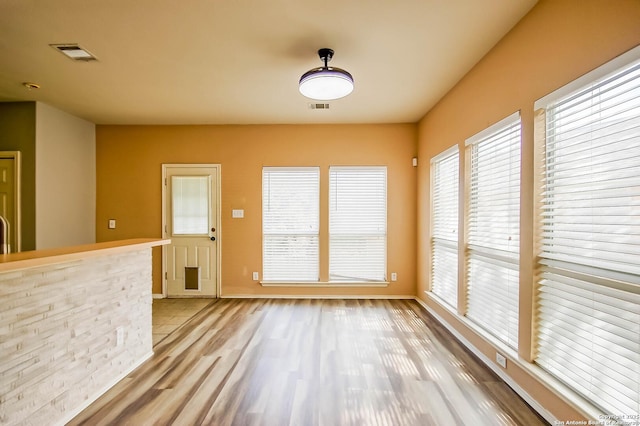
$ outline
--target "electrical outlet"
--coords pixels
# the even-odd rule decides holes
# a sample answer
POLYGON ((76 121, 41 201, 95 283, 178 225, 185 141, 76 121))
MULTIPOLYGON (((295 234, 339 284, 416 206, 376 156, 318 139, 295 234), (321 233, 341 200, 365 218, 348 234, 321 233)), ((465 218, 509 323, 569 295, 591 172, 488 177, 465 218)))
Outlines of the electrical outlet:
POLYGON ((108 224, 108 229, 115 229, 116 227, 116 220, 114 219, 109 219, 108 224))
POLYGON ((507 362, 506 357, 499 353, 496 353, 496 360, 497 364, 501 366, 502 368, 506 368, 506 366, 507 362))
POLYGON ((257 272, 253 272, 252 277, 254 281, 258 281, 259 279, 259 273, 257 272))
POLYGON ((391 281, 395 281, 393 282, 397 281, 397 273, 393 272, 392 274, 391 272, 391 281))

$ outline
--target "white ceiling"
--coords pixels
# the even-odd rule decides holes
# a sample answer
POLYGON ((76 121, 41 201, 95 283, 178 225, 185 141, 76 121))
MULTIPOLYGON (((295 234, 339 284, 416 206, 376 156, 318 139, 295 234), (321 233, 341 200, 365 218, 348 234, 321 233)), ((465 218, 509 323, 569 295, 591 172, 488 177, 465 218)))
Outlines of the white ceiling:
POLYGON ((462 76, 534 6, 535 0, 132 0, 0 0, 0 101, 39 100, 97 124, 258 124, 281 123, 397 123, 418 121, 462 76), (321 64, 316 51, 324 46, 336 50, 331 65, 348 70, 355 78, 355 91, 348 97, 330 102, 330 110, 310 110, 309 101, 298 92, 297 83, 302 73, 321 64), (98 62, 74 62, 48 45, 75 42, 97 56, 98 62), (21 83, 32 82, 42 85, 38 90, 27 90, 21 83))

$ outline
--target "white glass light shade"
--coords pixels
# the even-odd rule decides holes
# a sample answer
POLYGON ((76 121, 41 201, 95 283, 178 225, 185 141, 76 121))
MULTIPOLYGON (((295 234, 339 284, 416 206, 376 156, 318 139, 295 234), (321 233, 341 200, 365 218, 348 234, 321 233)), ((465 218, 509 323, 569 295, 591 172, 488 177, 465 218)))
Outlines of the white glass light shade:
POLYGON ((320 67, 306 72, 301 78, 299 82, 299 91, 306 97, 317 100, 332 100, 341 98, 351 93, 354 87, 352 75, 346 71, 339 68, 325 67, 320 67))

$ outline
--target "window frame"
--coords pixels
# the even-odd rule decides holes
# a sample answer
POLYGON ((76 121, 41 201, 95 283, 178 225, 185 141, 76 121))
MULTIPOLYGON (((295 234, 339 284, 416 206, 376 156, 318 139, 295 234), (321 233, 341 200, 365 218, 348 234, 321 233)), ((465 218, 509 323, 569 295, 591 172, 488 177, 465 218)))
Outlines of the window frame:
MULTIPOLYGON (((459 146, 455 145, 433 157, 430 162, 431 171, 431 212, 430 219, 431 223, 430 256, 430 292, 453 310, 458 310, 459 284, 459 272, 460 205, 460 161, 461 157, 459 146), (438 237, 440 224, 444 227, 447 220, 444 216, 441 224, 438 213, 439 209, 437 205, 440 197, 446 198, 450 194, 455 200, 455 229, 451 231, 455 234, 455 238, 446 238, 446 230, 442 229, 443 235, 438 237), (439 166, 455 156, 455 189, 439 185, 439 166), (446 192, 442 194, 437 193, 441 187, 453 193, 446 192)), ((443 206, 446 210, 447 205, 443 206)))
MULTIPOLYGON (((640 380, 638 354, 640 339, 637 325, 640 317, 637 313, 640 300, 640 275, 600 266, 596 263, 573 257, 557 256, 551 233, 557 231, 567 235, 562 226, 555 228, 556 204, 566 200, 556 191, 564 187, 553 177, 552 166, 562 172, 565 163, 554 163, 551 167, 548 157, 558 148, 552 146, 559 134, 556 129, 548 132, 548 121, 555 105, 571 99, 579 100, 582 95, 597 96, 594 91, 633 67, 640 67, 640 47, 633 49, 535 102, 535 125, 536 163, 540 171, 536 211, 538 216, 536 233, 539 239, 536 250, 538 256, 536 281, 535 318, 537 333, 535 337, 533 362, 591 404, 598 413, 634 415, 618 405, 626 396, 622 394, 611 394, 611 389, 620 389, 622 380, 628 380, 628 374, 610 371, 621 370, 626 362, 624 354, 632 339, 636 339, 635 360, 635 385, 636 391, 640 380), (574 368, 579 362, 568 356, 574 351, 559 348, 568 341, 573 347, 587 345, 591 348, 588 356, 582 350, 580 356, 589 362, 600 361, 583 370, 584 376, 574 368), (624 325, 630 318, 635 327, 636 336, 625 335, 632 328, 624 325), (596 349, 604 343, 607 350, 606 362, 596 349), (602 376, 613 377, 620 374, 613 385, 603 382, 602 376), (636 312, 635 317, 629 314, 628 309, 636 312), (607 336, 614 336, 610 343, 607 336), (613 340, 618 346, 614 350, 613 340), (584 330, 592 330, 583 335, 584 330), (553 366, 561 361, 560 366, 553 366)), ((612 154, 611 147, 617 143, 592 137, 589 141, 590 149, 600 143, 607 146, 607 154, 612 154)), ((581 189, 597 196, 597 190, 587 188, 589 179, 581 189)), ((604 233, 596 238, 600 242, 611 242, 604 233)), ((638 406, 640 398, 637 392, 633 404, 638 406)), ((606 195, 599 198, 589 198, 597 202, 610 196, 606 195)), ((636 114, 637 129, 640 129, 640 116, 636 114)), ((595 124, 593 134, 598 134, 599 124, 595 124)), ((581 237, 579 244, 584 248, 585 244, 581 237)), ((598 103, 589 103, 590 109, 598 103)), ((607 191, 614 191, 613 187, 607 187, 607 191)), ((587 217, 586 212, 578 217, 587 217)), ((640 75, 636 78, 640 86, 640 75)))
POLYGON ((464 309, 466 318, 510 348, 517 351, 519 346, 519 331, 520 223, 522 152, 522 124, 519 110, 465 140, 465 155, 467 162, 465 169, 466 192, 465 197, 465 280, 466 301, 464 309), (490 158, 487 163, 491 166, 487 171, 478 169, 481 160, 476 161, 477 149, 488 144, 490 152, 483 155, 490 155, 494 159, 503 157, 506 148, 506 170, 498 169, 496 164, 490 158), (497 179, 496 173, 506 173, 511 185, 516 188, 517 198, 501 198, 496 196, 510 197, 515 194, 504 190, 492 181, 497 179), (495 215, 506 211, 506 229, 504 227, 505 221, 499 221, 498 229, 494 229, 495 215), (517 142, 517 162, 512 159, 513 142, 517 142), (507 205, 497 207, 497 211, 493 212, 494 204, 507 200, 507 205), (494 146, 502 142, 507 146, 499 146, 500 152, 493 152, 494 146), (474 185, 487 184, 486 177, 493 186, 479 188, 474 185), (508 239, 506 243, 494 238, 495 235, 508 239), (490 205, 480 198, 483 194, 489 201, 490 205), (511 243, 513 235, 517 233, 515 242, 511 243), (517 132, 517 138, 509 134, 517 132), (515 213, 509 210, 517 208, 515 213))
MULTIPOLYGON (((320 273, 320 167, 281 167, 263 166, 262 171, 262 271, 263 282, 307 283, 319 281, 320 273), (272 173, 276 174, 280 172, 287 173, 304 172, 315 175, 312 187, 306 189, 312 191, 307 202, 314 204, 315 209, 309 222, 304 226, 311 226, 312 230, 306 232, 301 229, 296 232, 289 233, 280 231, 273 231, 269 229, 268 218, 268 209, 264 204, 271 201, 271 185, 264 180, 272 173), (281 260, 274 258, 272 262, 270 256, 274 255, 275 249, 271 250, 267 247, 281 237, 289 238, 304 244, 303 240, 307 238, 311 239, 312 249, 315 253, 313 261, 302 268, 298 264, 297 276, 293 273, 282 272, 282 265, 276 266, 281 260), (269 184, 268 195, 266 189, 269 184)), ((298 259, 287 257, 283 262, 286 267, 295 264, 298 259)), ((294 183, 300 183, 300 179, 292 179, 294 183)), ((304 217, 300 222, 301 225, 308 218, 304 217)), ((291 248, 288 242, 283 246, 291 248)), ((312 261, 310 257, 307 261, 312 261)))

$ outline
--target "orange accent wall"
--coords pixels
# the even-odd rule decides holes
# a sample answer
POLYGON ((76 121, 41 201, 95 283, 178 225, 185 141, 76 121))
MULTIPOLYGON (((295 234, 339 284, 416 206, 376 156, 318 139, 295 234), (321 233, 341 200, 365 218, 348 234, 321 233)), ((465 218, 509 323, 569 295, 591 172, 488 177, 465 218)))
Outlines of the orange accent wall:
MULTIPOLYGON (((533 106, 536 100, 630 49, 640 44, 640 0, 542 0, 419 122, 418 219, 418 297, 491 360, 495 359, 496 348, 486 339, 475 332, 428 295, 429 283, 430 234, 429 226, 430 202, 430 159, 444 150, 458 144, 463 155, 465 139, 520 109, 522 120, 521 255, 520 320, 520 346, 517 357, 525 366, 531 360, 534 349, 532 341, 534 289, 534 186, 533 106)), ((517 363, 509 362, 507 372, 513 380, 560 420, 573 420, 584 419, 583 415, 562 399, 557 397, 517 363)), ((464 194, 464 181, 461 180, 461 194, 464 194)))
MULTIPOLYGON (((98 242, 141 237, 161 237, 162 210, 161 201, 161 164, 166 163, 206 163, 221 164, 221 198, 222 227, 217 234, 221 249, 222 295, 357 295, 414 296, 416 291, 416 194, 417 169, 411 165, 417 149, 417 128, 415 124, 382 124, 378 125, 323 125, 131 126, 99 125, 96 130, 97 174, 97 188, 96 237, 98 242), (321 170, 321 279, 327 277, 328 169, 329 165, 386 165, 388 169, 388 273, 397 272, 398 280, 385 288, 315 288, 263 287, 252 279, 252 271, 261 271, 261 183, 263 166, 319 166, 321 170), (244 209, 244 219, 231 219, 232 209, 244 209), (109 219, 117 219, 117 229, 109 230, 107 225, 109 219)), ((161 251, 155 248, 153 264, 153 293, 161 293, 161 251)))

